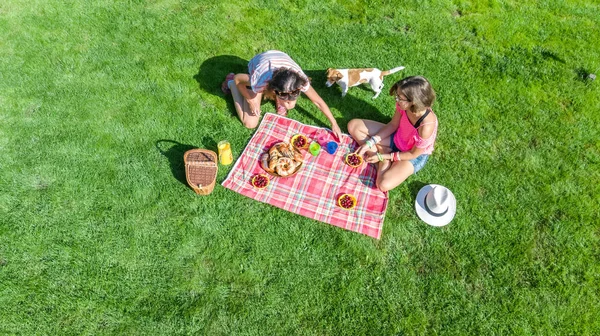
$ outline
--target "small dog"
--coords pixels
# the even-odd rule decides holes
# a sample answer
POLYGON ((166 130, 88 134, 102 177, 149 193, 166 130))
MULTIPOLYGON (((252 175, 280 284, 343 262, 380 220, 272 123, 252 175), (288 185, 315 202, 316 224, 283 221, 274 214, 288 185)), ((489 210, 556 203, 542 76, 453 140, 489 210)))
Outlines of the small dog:
POLYGON ((342 88, 342 98, 346 95, 348 88, 359 85, 363 83, 369 83, 373 91, 376 93, 373 99, 377 98, 381 91, 384 85, 383 82, 383 77, 396 72, 403 70, 405 66, 396 67, 390 70, 384 71, 374 68, 346 69, 341 69, 327 68, 327 81, 326 83, 327 87, 331 87, 335 82, 342 88))

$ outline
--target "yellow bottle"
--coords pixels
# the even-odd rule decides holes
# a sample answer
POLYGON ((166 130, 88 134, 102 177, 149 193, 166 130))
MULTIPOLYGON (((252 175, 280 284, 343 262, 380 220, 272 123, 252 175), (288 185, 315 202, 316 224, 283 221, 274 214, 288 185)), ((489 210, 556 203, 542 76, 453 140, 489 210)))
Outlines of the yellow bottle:
POLYGON ((228 141, 224 140, 225 141, 220 141, 218 144, 218 152, 219 160, 222 165, 228 165, 232 163, 233 162, 233 158, 231 149, 230 144, 228 141))

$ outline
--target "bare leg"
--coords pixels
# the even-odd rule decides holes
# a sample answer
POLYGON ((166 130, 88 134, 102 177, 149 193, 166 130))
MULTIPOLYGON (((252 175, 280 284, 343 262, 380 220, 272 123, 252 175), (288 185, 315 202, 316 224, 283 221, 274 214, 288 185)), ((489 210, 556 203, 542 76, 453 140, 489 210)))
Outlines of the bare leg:
MULTIPOLYGON (((244 126, 250 129, 256 128, 258 126, 260 118, 260 114, 253 115, 250 109, 249 105, 247 101, 243 96, 235 85, 233 81, 229 81, 228 84, 232 94, 236 111, 240 119, 244 126)), ((261 92, 257 94, 251 91, 248 92, 255 97, 259 97, 259 100, 262 95, 261 92)))
POLYGON ((370 120, 362 119, 352 119, 348 124, 348 131, 354 140, 358 142, 360 146, 365 143, 369 138, 381 130, 386 124, 370 120))
MULTIPOLYGON (((401 161, 393 162, 386 160, 378 163, 377 169, 378 170, 376 184, 379 189, 383 191, 388 191, 398 186, 415 171, 413 165, 408 161, 401 161)), ((351 136, 361 145, 365 143, 371 136, 379 132, 386 124, 380 123, 375 121, 360 119, 352 119, 348 125, 348 130, 351 136)), ((380 153, 387 154, 391 152, 391 148, 389 146, 391 139, 388 137, 381 140, 377 146, 380 153)))
POLYGON ((385 192, 390 190, 396 187, 406 180, 409 176, 413 174, 414 168, 412 164, 408 161, 402 161, 392 162, 387 160, 379 163, 376 184, 379 189, 385 192))
POLYGON ((348 88, 346 84, 342 82, 337 83, 340 85, 342 92, 342 97, 345 97, 346 93, 347 95, 348 88))
MULTIPOLYGON (((386 124, 370 120, 362 119, 352 119, 348 124, 348 131, 354 140, 358 142, 359 145, 363 145, 370 137, 378 133, 386 124)), ((389 146, 391 140, 388 136, 379 142, 378 147, 380 152, 384 153, 388 153, 392 150, 389 146)))

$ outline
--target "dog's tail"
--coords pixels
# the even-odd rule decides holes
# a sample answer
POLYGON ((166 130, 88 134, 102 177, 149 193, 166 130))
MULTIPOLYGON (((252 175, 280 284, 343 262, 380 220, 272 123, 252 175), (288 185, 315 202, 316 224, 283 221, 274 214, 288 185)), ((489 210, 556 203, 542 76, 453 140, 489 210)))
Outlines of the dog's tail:
POLYGON ((383 78, 383 76, 387 76, 387 75, 395 73, 404 69, 406 68, 404 66, 400 66, 386 71, 382 71, 381 74, 381 78, 383 78))

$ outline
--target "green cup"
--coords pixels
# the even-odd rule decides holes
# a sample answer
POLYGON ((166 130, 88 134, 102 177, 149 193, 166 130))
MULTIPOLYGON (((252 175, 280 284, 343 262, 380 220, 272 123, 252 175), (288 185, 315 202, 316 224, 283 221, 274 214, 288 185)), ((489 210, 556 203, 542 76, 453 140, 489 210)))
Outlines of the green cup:
POLYGON ((318 142, 314 141, 312 141, 309 147, 310 154, 311 153, 313 156, 317 156, 318 155, 321 148, 320 144, 318 142))

